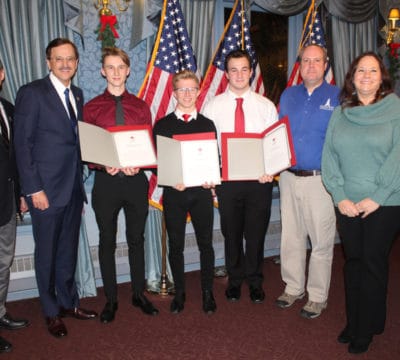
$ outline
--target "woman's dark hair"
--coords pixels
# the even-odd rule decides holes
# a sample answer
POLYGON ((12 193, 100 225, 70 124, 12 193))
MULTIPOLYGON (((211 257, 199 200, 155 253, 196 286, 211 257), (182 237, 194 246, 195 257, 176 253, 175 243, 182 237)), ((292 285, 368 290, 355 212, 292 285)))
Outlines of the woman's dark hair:
POLYGON ((371 51, 369 51, 360 55, 352 62, 348 71, 346 75, 343 87, 340 94, 340 103, 342 106, 342 108, 351 107, 362 105, 358 98, 355 88, 354 83, 354 75, 356 71, 358 65, 361 60, 365 57, 373 57, 378 63, 380 68, 382 80, 380 87, 377 92, 375 96, 374 103, 382 99, 388 95, 393 92, 392 83, 391 79, 387 70, 381 58, 375 53, 371 51))

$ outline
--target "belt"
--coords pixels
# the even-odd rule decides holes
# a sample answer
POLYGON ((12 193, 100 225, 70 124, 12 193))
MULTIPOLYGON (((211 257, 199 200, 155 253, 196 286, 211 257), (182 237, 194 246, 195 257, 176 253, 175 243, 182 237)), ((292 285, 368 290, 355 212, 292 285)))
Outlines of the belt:
POLYGON ((291 169, 286 170, 292 173, 296 176, 302 177, 315 176, 321 175, 321 171, 319 170, 303 170, 291 169))

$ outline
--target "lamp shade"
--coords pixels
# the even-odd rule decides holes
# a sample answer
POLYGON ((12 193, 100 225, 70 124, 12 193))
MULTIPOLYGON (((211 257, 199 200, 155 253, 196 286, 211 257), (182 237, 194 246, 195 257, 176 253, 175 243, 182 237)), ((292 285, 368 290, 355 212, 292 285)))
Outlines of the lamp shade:
POLYGON ((395 21, 400 19, 400 10, 397 8, 391 8, 389 12, 388 19, 391 20, 395 20, 395 21))

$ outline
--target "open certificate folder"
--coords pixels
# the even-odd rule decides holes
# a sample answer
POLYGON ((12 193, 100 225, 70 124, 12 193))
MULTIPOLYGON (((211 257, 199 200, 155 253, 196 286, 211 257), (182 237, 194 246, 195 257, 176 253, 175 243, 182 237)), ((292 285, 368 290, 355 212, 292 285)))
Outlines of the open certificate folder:
POLYGON ((260 134, 250 133, 221 133, 221 140, 222 164, 222 177, 224 181, 235 180, 256 180, 264 174, 274 175, 294 165, 296 160, 287 116, 279 121, 275 123, 260 134))
POLYGON ((172 138, 165 137, 157 135, 158 173, 158 185, 167 186, 174 186, 178 184, 183 184, 188 187, 200 186, 207 182, 208 183, 221 184, 218 148, 218 144, 214 133, 196 133, 192 134, 176 135, 172 138))
POLYGON ((151 127, 146 125, 122 126, 112 127, 106 130, 100 127, 80 121, 78 123, 82 160, 96 164, 119 168, 128 167, 155 167, 157 161, 151 133, 151 127))

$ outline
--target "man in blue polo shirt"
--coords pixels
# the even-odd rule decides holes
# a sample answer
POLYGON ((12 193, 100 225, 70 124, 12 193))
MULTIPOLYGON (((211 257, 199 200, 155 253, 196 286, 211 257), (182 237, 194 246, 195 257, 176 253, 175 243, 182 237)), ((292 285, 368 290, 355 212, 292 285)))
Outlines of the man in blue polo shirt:
POLYGON ((290 307, 297 300, 302 299, 307 291, 308 299, 300 314, 304 317, 311 319, 319 316, 326 307, 331 277, 331 269, 335 231, 335 216, 333 203, 322 183, 320 171, 322 150, 328 123, 334 108, 338 103, 339 89, 335 86, 329 85, 324 79, 324 75, 327 65, 327 53, 325 49, 316 45, 310 45, 303 48, 300 53, 300 72, 304 84, 287 88, 283 93, 280 100, 280 117, 288 116, 290 123, 297 162, 295 166, 282 173, 279 180, 282 224, 281 249, 281 272, 282 278, 286 285, 284 292, 276 301, 277 305, 282 308, 290 307), (308 239, 310 239, 312 249, 308 269, 308 279, 306 285, 306 259, 308 239))

